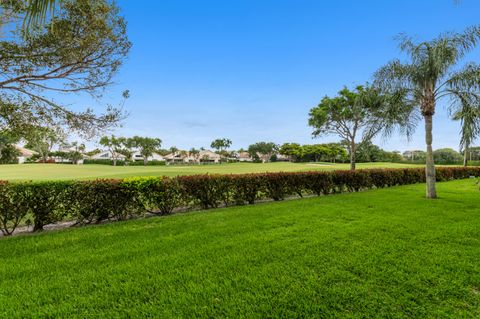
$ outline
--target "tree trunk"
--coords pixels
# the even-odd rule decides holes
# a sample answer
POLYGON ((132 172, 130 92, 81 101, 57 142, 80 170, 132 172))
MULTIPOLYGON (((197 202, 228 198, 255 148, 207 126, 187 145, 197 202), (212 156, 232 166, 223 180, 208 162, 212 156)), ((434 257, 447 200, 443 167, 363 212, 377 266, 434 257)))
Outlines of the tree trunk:
POLYGON ((116 162, 117 162, 116 158, 113 158, 113 166, 116 166, 116 162))
POLYGON ((148 163, 148 159, 145 155, 143 159, 144 165, 145 166, 147 166, 148 163))
POLYGON ((425 135, 427 147, 426 162, 426 195, 427 198, 433 199, 437 197, 436 192, 436 187, 435 183, 436 181, 435 172, 435 168, 433 156, 432 141, 432 116, 433 115, 429 114, 424 115, 425 121, 425 135))
POLYGON ((465 145, 464 152, 464 157, 463 166, 466 167, 468 166, 468 145, 465 145))
POLYGON ((350 170, 355 170, 356 168, 356 145, 354 140, 351 141, 350 150, 350 170))

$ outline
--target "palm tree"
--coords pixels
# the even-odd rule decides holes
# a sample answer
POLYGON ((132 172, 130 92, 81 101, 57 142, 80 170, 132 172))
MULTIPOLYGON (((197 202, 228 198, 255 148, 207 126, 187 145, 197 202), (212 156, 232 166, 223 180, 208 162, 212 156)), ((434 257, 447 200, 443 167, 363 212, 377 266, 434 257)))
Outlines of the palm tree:
POLYGON ((446 33, 430 41, 418 42, 407 36, 403 35, 399 36, 400 48, 409 57, 409 61, 405 63, 398 60, 393 60, 378 70, 375 75, 375 84, 380 88, 388 92, 395 92, 403 96, 401 100, 402 112, 408 111, 411 118, 415 119, 419 118, 419 114, 424 117, 425 127, 425 138, 427 147, 426 166, 426 198, 436 198, 435 171, 432 148, 432 119, 436 109, 436 105, 439 100, 445 98, 454 98, 451 107, 456 105, 460 102, 455 97, 461 94, 470 99, 478 97, 480 93, 480 66, 470 63, 460 68, 459 64, 467 53, 475 47, 480 37, 480 27, 475 26, 467 29, 462 33, 446 33))
POLYGON ((473 142, 480 134, 480 105, 478 100, 476 99, 472 101, 470 97, 460 94, 455 99, 459 101, 455 105, 455 107, 453 115, 453 119, 461 121, 461 131, 460 148, 463 149, 464 155, 464 166, 467 166, 468 162, 468 151, 470 147, 473 142))
POLYGON ((46 21, 48 12, 50 12, 53 14, 55 7, 63 2, 63 0, 29 0, 26 9, 26 13, 24 23, 24 25, 27 29, 35 25, 40 25, 46 21))

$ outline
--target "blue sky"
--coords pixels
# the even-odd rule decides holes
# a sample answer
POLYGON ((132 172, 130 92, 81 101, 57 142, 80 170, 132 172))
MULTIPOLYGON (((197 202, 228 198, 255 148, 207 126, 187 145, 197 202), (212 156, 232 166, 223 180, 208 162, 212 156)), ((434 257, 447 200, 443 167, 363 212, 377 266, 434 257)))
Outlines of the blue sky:
MULTIPOLYGON (((425 40, 445 31, 462 31, 465 27, 479 23, 480 1, 462 0, 457 6, 453 0, 398 1, 390 0, 365 1, 247 0, 212 1, 181 0, 143 1, 120 0, 118 4, 128 23, 128 33, 133 46, 129 57, 116 79, 117 84, 109 91, 109 95, 117 97, 122 89, 130 89, 131 97, 125 105, 130 114, 123 127, 114 132, 128 137, 135 134, 162 138, 164 147, 175 146, 186 149, 193 147, 208 147, 213 139, 226 136, 233 141, 233 148, 245 147, 257 141, 320 143, 339 140, 334 136, 311 139, 311 130, 307 125, 308 111, 325 95, 333 95, 345 85, 352 86, 370 81, 374 71, 389 60, 400 56, 394 37, 401 31, 425 40)), ((440 104, 434 119, 434 148, 447 147, 458 148, 458 124, 450 121, 446 110, 440 104)), ((387 140, 380 138, 374 142, 389 150, 424 149, 423 126, 421 122, 411 142, 400 136, 393 136, 387 140)), ((466 58, 480 63, 480 55, 476 51, 466 58)))

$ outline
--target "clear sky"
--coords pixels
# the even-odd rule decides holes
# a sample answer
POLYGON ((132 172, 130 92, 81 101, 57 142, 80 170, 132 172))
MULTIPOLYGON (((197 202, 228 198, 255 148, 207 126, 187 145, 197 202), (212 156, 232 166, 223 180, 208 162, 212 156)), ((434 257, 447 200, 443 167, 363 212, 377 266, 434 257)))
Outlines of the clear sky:
MULTIPOLYGON (((310 0, 180 0, 144 1, 119 0, 118 4, 128 23, 128 33, 133 45, 129 58, 116 79, 117 85, 110 91, 112 95, 128 88, 132 94, 125 107, 131 114, 116 134, 128 136, 136 134, 162 138, 164 148, 174 145, 180 148, 208 147, 214 138, 229 137, 237 149, 258 141, 317 143, 337 141, 335 136, 311 139, 311 130, 307 125, 308 111, 325 95, 333 95, 345 85, 352 86, 371 80, 374 71, 389 60, 401 56, 393 37, 402 31, 426 40, 444 31, 461 31, 466 27, 480 22, 480 0, 462 0, 457 4, 452 0, 349 0, 310 0)), ((447 110, 440 104, 434 119, 434 148, 447 147, 458 148, 458 124, 449 120, 447 110)), ((411 142, 400 136, 374 141, 389 150, 424 149, 423 123, 421 123, 411 142)), ((480 62, 479 50, 467 56, 468 60, 480 62)))

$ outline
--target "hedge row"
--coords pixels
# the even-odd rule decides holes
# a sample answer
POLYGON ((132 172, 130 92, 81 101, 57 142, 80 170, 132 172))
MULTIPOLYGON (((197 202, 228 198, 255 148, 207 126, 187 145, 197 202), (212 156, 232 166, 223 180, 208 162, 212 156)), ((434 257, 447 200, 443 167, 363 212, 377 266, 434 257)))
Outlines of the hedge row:
MULTIPOLYGON (((233 175, 204 175, 182 176, 173 178, 161 177, 154 177, 119 179, 103 179, 88 181, 11 182, 0 181, 0 228, 4 235, 10 235, 21 222, 32 223, 34 231, 42 230, 45 225, 68 219, 74 220, 79 224, 97 223, 106 220, 120 220, 144 214, 148 212, 163 215, 171 214, 176 208, 185 210, 199 208, 206 209, 220 206, 252 204, 259 200, 271 199, 277 201, 291 196, 324 195, 409 184, 425 182, 425 169, 379 169, 348 171, 273 173, 233 175)), ((473 176, 480 177, 480 167, 460 167, 446 168, 437 168, 437 181, 467 178, 473 176)))
MULTIPOLYGON (((109 159, 84 159, 83 164, 90 165, 88 164, 108 165, 113 166, 113 160, 109 159)), ((143 166, 145 165, 143 161, 144 160, 138 161, 133 161, 117 160, 116 163, 117 166, 143 166)), ((147 162, 147 166, 165 166, 166 162, 164 161, 156 160, 152 160, 147 162)))

